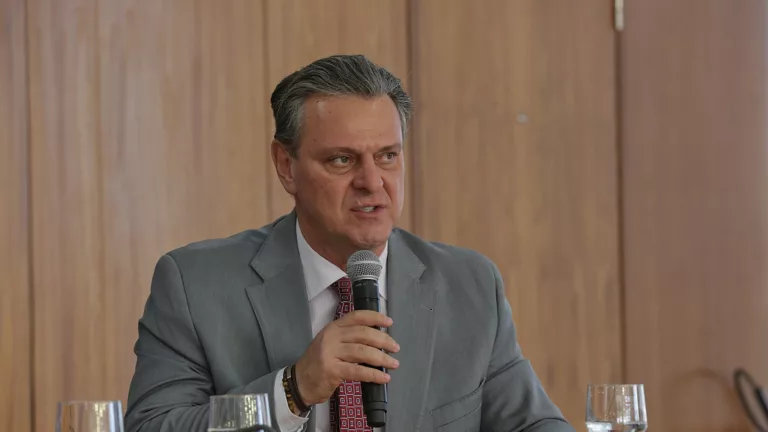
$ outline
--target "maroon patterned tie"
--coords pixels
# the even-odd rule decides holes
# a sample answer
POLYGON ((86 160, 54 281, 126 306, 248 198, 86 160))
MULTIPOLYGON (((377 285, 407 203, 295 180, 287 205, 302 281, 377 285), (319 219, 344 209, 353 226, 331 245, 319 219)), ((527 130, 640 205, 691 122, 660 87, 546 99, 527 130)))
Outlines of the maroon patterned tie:
MULTIPOLYGON (((363 411, 362 395, 360 382, 343 381, 329 401, 331 432, 372 432, 372 428, 367 425, 367 421, 363 411)), ((335 320, 354 310, 352 297, 352 285, 349 278, 343 277, 330 286, 340 295, 340 301, 336 309, 335 320)))

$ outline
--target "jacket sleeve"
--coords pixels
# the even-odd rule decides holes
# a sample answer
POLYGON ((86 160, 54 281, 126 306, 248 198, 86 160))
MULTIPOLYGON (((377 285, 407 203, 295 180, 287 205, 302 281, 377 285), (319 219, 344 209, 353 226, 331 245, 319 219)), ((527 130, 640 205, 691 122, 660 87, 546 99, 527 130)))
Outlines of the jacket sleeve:
MULTIPOLYGON (((125 422, 126 432, 169 432, 174 431, 205 432, 208 425, 208 405, 210 396, 215 393, 205 354, 198 338, 190 314, 183 280, 175 260, 169 255, 164 255, 157 263, 143 317, 139 320, 138 337, 134 350, 137 357, 136 369, 130 386, 125 422)), ((265 393, 270 395, 270 406, 274 407, 273 393, 276 374, 280 371, 275 371, 241 387, 233 389, 228 393, 265 393)))
POLYGON ((482 413, 482 423, 481 430, 492 432, 573 432, 574 430, 565 419, 560 411, 548 397, 530 363, 523 355, 516 338, 516 332, 512 317, 511 309, 506 297, 503 283, 497 267, 493 265, 498 324, 496 336, 483 390, 482 413))

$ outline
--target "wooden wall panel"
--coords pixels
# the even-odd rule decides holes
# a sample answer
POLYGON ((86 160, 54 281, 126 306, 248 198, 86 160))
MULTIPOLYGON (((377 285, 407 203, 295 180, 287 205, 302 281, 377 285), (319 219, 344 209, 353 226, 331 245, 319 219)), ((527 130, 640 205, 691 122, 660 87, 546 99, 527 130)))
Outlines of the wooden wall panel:
POLYGON ((428 238, 466 246, 486 254, 497 263, 503 275, 524 353, 529 357, 551 396, 578 430, 583 430, 586 383, 621 381, 622 371, 618 244, 618 207, 614 43, 610 3, 600 0, 573 2, 531 0, 492 2, 480 8, 470 0, 435 0, 418 2, 413 18, 416 113, 414 141, 416 156, 414 174, 420 193, 415 197, 414 222, 416 232, 428 238))
MULTIPOLYGON (((402 79, 408 92, 412 76, 408 60, 408 20, 406 0, 397 0, 382 2, 360 2, 356 0, 267 0, 267 28, 266 37, 268 44, 268 97, 283 77, 320 58, 335 54, 364 54, 402 79)), ((293 206, 293 199, 285 192, 271 167, 267 179, 270 185, 271 216, 276 217, 289 211, 293 206)), ((399 225, 407 230, 411 227, 411 185, 412 171, 407 171, 405 208, 399 225)), ((273 137, 274 127, 271 111, 267 111, 268 138, 273 137)), ((406 143, 406 163, 410 164, 412 149, 410 144, 406 143)))
POLYGON ((110 354, 104 358, 108 372, 106 392, 125 399, 135 363, 133 345, 137 336, 137 321, 143 310, 156 260, 166 251, 200 239, 229 236, 241 230, 258 227, 268 222, 265 173, 269 167, 264 119, 268 105, 264 78, 263 3, 250 0, 231 0, 222 2, 175 0, 154 1, 134 0, 113 0, 99 4, 101 136, 104 230, 104 307, 111 314, 103 334, 110 354))
POLYGON ((112 0, 63 2, 52 0, 30 0, 30 25, 35 292, 35 361, 37 430, 51 429, 54 421, 55 405, 59 399, 125 399, 135 360, 132 350, 136 337, 137 321, 143 310, 154 265, 161 253, 195 240, 228 235, 267 223, 267 146, 264 120, 268 103, 264 76, 263 3, 246 0, 222 2, 171 0, 153 2, 112 0))
POLYGON ((751 430, 733 389, 731 375, 736 367, 745 366, 762 385, 768 385, 768 265, 768 85, 767 5, 763 0, 728 2, 718 0, 646 1, 628 2, 626 28, 621 37, 622 103, 622 152, 626 297, 627 380, 646 383, 650 425, 653 430, 697 431, 742 431, 751 430))
POLYGON ((26 20, 24 0, 0 0, 0 345, 0 431, 26 431, 31 429, 31 367, 31 335, 30 330, 31 320, 29 266, 28 180, 28 130, 27 75, 25 34, 26 20))
POLYGON ((104 359, 109 355, 103 336, 103 328, 111 313, 103 308, 105 280, 102 273, 103 254, 100 163, 98 140, 98 84, 96 0, 28 0, 29 72, 30 81, 32 244, 34 331, 34 390, 35 430, 41 431, 54 429, 56 403, 62 399, 79 398, 83 399, 104 398, 106 372, 104 359))

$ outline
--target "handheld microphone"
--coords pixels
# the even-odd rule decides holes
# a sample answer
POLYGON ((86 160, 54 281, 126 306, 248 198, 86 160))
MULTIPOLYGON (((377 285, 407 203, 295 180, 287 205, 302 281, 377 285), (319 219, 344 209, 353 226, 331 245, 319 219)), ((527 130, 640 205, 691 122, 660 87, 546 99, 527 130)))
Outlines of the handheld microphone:
MULTIPOLYGON (((382 269, 382 265, 375 253, 367 250, 360 250, 351 255, 347 262, 347 273, 352 283, 354 306, 355 310, 369 310, 380 312, 378 279, 382 269)), ((381 384, 361 382, 363 405, 363 410, 367 418, 368 425, 372 427, 382 427, 386 424, 387 402, 387 391, 386 384, 381 384)), ((374 367, 379 370, 384 371, 383 367, 374 367)), ((368 365, 363 366, 372 367, 368 365)))

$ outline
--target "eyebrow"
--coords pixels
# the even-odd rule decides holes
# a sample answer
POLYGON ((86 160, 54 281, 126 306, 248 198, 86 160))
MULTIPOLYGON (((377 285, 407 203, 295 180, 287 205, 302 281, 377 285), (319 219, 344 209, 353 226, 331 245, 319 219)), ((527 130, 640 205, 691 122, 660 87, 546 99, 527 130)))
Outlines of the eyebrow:
MULTIPOLYGON (((327 153, 332 153, 341 152, 355 154, 360 154, 359 150, 344 146, 339 146, 335 147, 331 147, 326 150, 327 153)), ((388 152, 392 151, 401 150, 403 146, 402 143, 395 143, 378 149, 375 153, 388 152)))

